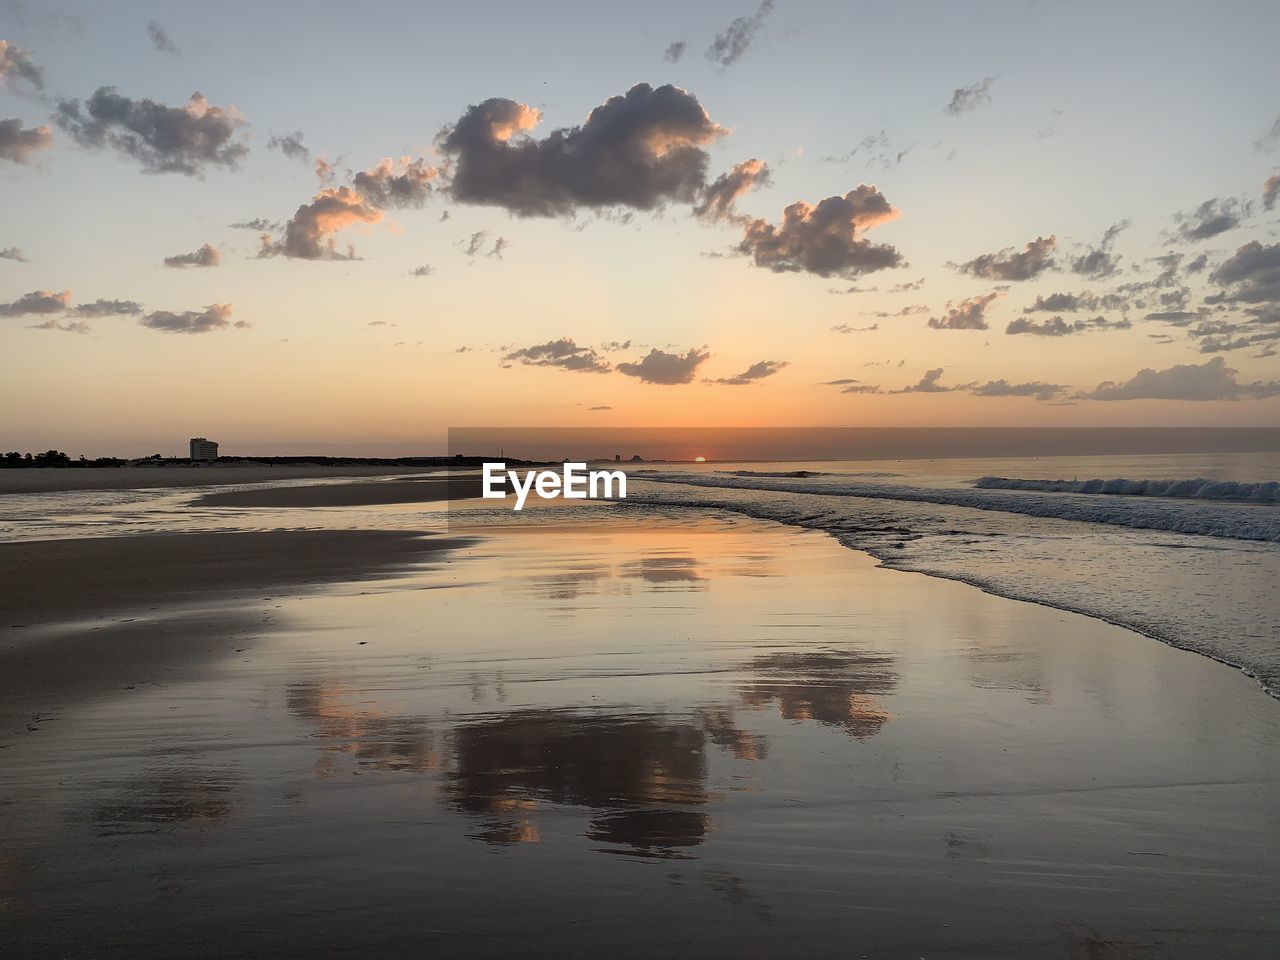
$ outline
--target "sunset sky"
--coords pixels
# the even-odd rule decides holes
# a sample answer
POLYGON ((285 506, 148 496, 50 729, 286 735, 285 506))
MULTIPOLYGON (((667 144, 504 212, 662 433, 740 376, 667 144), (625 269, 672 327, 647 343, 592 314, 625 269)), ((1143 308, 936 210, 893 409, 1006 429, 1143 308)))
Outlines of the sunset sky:
POLYGON ((0 445, 93 454, 181 453, 190 435, 216 437, 227 454, 318 452, 405 454, 441 452, 447 427, 478 425, 1277 425, 1280 417, 1280 9, 1274 2, 775 2, 336 5, 78 4, 0 0, 0 410, 0 445))

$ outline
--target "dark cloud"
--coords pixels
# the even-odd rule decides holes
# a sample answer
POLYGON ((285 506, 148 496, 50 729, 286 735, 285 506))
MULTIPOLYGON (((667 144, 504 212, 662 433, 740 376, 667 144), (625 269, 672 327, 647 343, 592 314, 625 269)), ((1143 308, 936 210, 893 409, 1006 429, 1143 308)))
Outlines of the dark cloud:
POLYGON ((572 338, 562 338, 554 341, 514 350, 504 355, 503 360, 518 361, 526 365, 554 367, 575 372, 605 373, 611 369, 610 364, 589 347, 577 345, 572 338))
POLYGON ((274 232, 280 229, 282 225, 278 222, 268 220, 264 218, 255 218, 241 221, 230 224, 230 227, 236 229, 247 229, 259 232, 274 232))
POLYGON ((567 216, 582 208, 630 207, 648 211, 667 201, 696 203, 702 193, 709 156, 703 146, 728 132, 712 121, 694 95, 670 85, 655 88, 643 83, 595 108, 582 126, 556 129, 540 140, 526 135, 542 118, 539 110, 507 99, 492 99, 468 109, 452 128, 441 132, 441 149, 453 159, 450 193, 457 202, 500 206, 520 216, 567 216))
POLYGON ((166 267, 175 268, 197 267, 204 268, 218 266, 221 260, 221 252, 211 244, 205 243, 197 250, 191 253, 165 257, 163 261, 166 267))
POLYGON ((429 164, 421 158, 415 160, 407 156, 396 160, 385 158, 373 168, 357 173, 353 179, 353 186, 372 206, 383 209, 390 208, 421 208, 431 195, 433 182, 439 174, 439 169, 429 164))
POLYGON ((706 188, 699 202, 693 211, 695 216, 709 222, 747 223, 750 219, 736 212, 736 201, 742 196, 771 182, 771 175, 767 164, 757 159, 751 159, 736 164, 729 173, 721 175, 706 188))
POLYGON ((1175 224, 1174 239, 1193 242, 1208 239, 1239 226, 1243 218, 1249 215, 1250 208, 1248 203, 1243 203, 1235 198, 1211 198, 1192 210, 1175 214, 1173 220, 1175 224))
POLYGON ((91 330, 89 324, 81 320, 71 320, 61 321, 51 317, 40 323, 28 325, 29 329, 57 331, 80 334, 89 334, 91 330))
POLYGON ((679 62, 687 50, 687 42, 682 40, 672 41, 666 49, 664 53, 664 59, 668 62, 673 64, 679 62))
POLYGON ((820 382, 822 383, 819 385, 843 386, 861 383, 859 380, 851 378, 843 378, 839 379, 820 382))
POLYGON ((1280 381, 1241 383, 1237 380, 1238 371, 1227 366, 1224 359, 1218 356, 1202 364, 1178 364, 1164 370, 1143 369, 1127 381, 1119 382, 1109 381, 1101 383, 1094 391, 1079 394, 1077 398, 1107 401, 1145 399, 1199 401, 1255 399, 1280 395, 1280 381))
POLYGON ((1052 255, 1056 246, 1056 236, 1040 237, 1027 243, 1022 251, 1007 248, 999 252, 982 255, 962 264, 952 266, 964 273, 980 278, 1003 281, 1022 281, 1034 278, 1055 264, 1052 255))
POLYGON ((1025 334, 1046 337, 1056 337, 1094 331, 1129 329, 1132 325, 1128 320, 1110 321, 1101 316, 1097 316, 1092 319, 1078 319, 1067 322, 1062 316, 1056 315, 1046 320, 1038 323, 1025 317, 1016 318, 1007 325, 1005 332, 1010 335, 1025 334))
POLYGON ((998 290, 986 294, 958 301, 948 301, 946 314, 941 318, 933 317, 928 320, 928 327, 935 329, 960 330, 987 330, 986 312, 993 302, 1005 295, 998 290))
POLYGON ((878 385, 866 384, 852 384, 842 388, 841 393, 848 394, 877 394, 882 392, 878 385))
POLYGON ((1262 197, 1265 210, 1270 210, 1274 208, 1276 203, 1277 197, 1280 196, 1280 172, 1270 175, 1264 183, 1262 197))
POLYGON ((1147 313, 1144 318, 1145 320, 1166 322, 1178 326, 1183 326, 1200 317, 1201 313, 1197 311, 1170 310, 1147 313))
POLYGON ((42 69, 34 63, 28 51, 6 40, 0 40, 0 82, 14 92, 27 94, 38 93, 44 89, 44 78, 42 69))
POLYGON ((1033 397, 1042 402, 1051 400, 1063 393, 1066 389, 1063 385, 1051 384, 1037 381, 1015 384, 1010 384, 1005 378, 978 385, 974 385, 969 388, 970 392, 977 396, 992 397, 1033 397))
POLYGON ((1280 117, 1278 117, 1272 125, 1267 133, 1254 144, 1256 149, 1260 152, 1268 149, 1280 140, 1280 117))
POLYGON ((1210 275, 1211 281, 1229 289, 1226 297, 1232 301, 1248 303, 1280 303, 1280 243, 1265 246, 1257 241, 1252 241, 1239 247, 1236 252, 1217 267, 1210 275))
POLYGON ((944 372, 943 368, 936 368, 925 372, 917 383, 897 390, 889 391, 894 394, 917 393, 932 393, 951 392, 959 388, 941 385, 939 381, 944 372))
MULTIPOLYGON (((168 333, 199 334, 225 329, 231 326, 232 308, 230 304, 213 304, 200 311, 186 311, 178 314, 168 311, 155 311, 142 317, 139 323, 144 327, 168 333)), ((236 326, 246 326, 239 322, 236 326)))
POLYGON ((1078 294, 1067 292, 1056 292, 1047 296, 1037 295, 1033 304, 1023 309, 1024 314, 1036 312, 1074 312, 1081 309, 1090 310, 1123 308, 1126 304, 1124 298, 1113 295, 1096 296, 1087 291, 1078 294))
POLYGON ((286 225, 283 238, 276 240, 264 234, 259 256, 267 257, 281 255, 291 258, 317 260, 345 260, 356 259, 354 251, 350 248, 344 253, 337 251, 334 236, 337 232, 352 225, 377 223, 384 215, 353 189, 344 186, 339 188, 326 188, 317 193, 311 202, 300 206, 286 225))
POLYGON ((1206 267, 1208 263, 1208 253, 1202 253, 1186 264, 1185 272, 1191 274, 1196 274, 1202 272, 1206 267))
POLYGON ((707 59, 724 67, 732 65, 746 53, 774 6, 774 0, 764 0, 752 15, 735 18, 726 29, 716 35, 705 54, 707 59))
POLYGON ((614 409, 608 405, 596 405, 588 408, 589 412, 608 411, 614 409))
POLYGON ((922 277, 919 280, 895 284, 888 289, 890 293, 917 291, 925 285, 926 278, 922 277))
POLYGON ((986 77, 969 86, 955 89, 951 99, 946 107, 947 112, 957 116, 975 109, 985 103, 989 103, 991 99, 989 92, 997 77, 986 77))
POLYGON ((711 380, 707 382, 728 385, 747 385, 773 375, 790 364, 786 361, 763 360, 755 363, 739 374, 730 377, 711 380))
POLYGON ((0 158, 19 164, 26 164, 34 153, 52 146, 53 136, 50 127, 44 125, 24 130, 21 119, 0 119, 0 158))
POLYGON ((424 277, 432 275, 434 269, 429 265, 422 265, 415 268, 409 272, 409 275, 415 277, 424 277))
POLYGON ((861 274, 900 265, 903 258, 893 246, 873 244, 861 235, 870 228, 898 217, 900 213, 875 186, 863 184, 843 196, 828 197, 814 206, 802 201, 794 202, 785 208, 781 225, 775 225, 763 219, 749 220, 744 227, 744 236, 736 252, 751 257, 756 266, 779 272, 808 272, 822 277, 839 276, 852 279, 861 274))
POLYGON ((10 247, 5 249, 0 249, 0 259, 4 259, 23 263, 28 262, 27 258, 22 250, 16 247, 10 247))
POLYGON ((158 21, 152 20, 147 27, 147 34, 153 45, 158 51, 174 55, 180 55, 180 50, 168 35, 165 29, 158 21))
POLYGON ((281 136, 272 136, 268 141, 268 149, 277 150, 287 157, 307 164, 311 163, 311 152, 303 142, 303 135, 301 131, 297 131, 281 136))
POLYGON ((1234 323, 1222 320, 1205 320, 1187 331, 1188 337, 1198 341, 1198 352, 1205 354, 1227 352, 1262 345, 1270 345, 1280 340, 1280 319, 1275 325, 1259 324, 1257 320, 1240 323, 1234 323))
POLYGON ((684 355, 668 353, 655 348, 639 361, 619 363, 616 368, 620 373, 636 377, 646 383, 669 385, 686 384, 694 381, 699 365, 709 358, 710 353, 692 348, 684 355))
POLYGON ((1131 220, 1122 220, 1108 228, 1099 244, 1095 247, 1090 247, 1085 253, 1070 260, 1070 268, 1074 273, 1094 279, 1101 279, 1112 275, 1118 271, 1120 258, 1112 253, 1112 249, 1116 236, 1131 226, 1131 220))
POLYGON ((209 167, 236 168, 249 151, 247 146, 235 138, 244 121, 235 109, 213 106, 197 91, 185 106, 173 107, 147 99, 134 100, 119 94, 113 87, 100 87, 83 106, 78 100, 59 100, 55 119, 81 146, 96 149, 106 147, 139 161, 144 171, 151 173, 174 173, 202 177, 209 167))
POLYGON ((133 301, 99 299, 89 303, 79 304, 71 311, 75 316, 85 318, 100 318, 112 316, 135 316, 143 312, 141 304, 133 301))
POLYGON ((607 351, 619 351, 632 349, 633 341, 629 339, 624 341, 607 341, 600 345, 600 349, 607 351))
POLYGON ((59 292, 39 290, 25 294, 16 300, 8 303, 0 303, 0 317, 14 317, 32 315, 60 314, 66 310, 71 300, 71 290, 66 290, 59 292))

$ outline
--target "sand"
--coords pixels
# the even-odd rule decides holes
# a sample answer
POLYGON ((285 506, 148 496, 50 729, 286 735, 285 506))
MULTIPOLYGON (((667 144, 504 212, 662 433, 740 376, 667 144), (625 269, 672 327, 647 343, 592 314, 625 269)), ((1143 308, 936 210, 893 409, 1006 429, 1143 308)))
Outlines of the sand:
POLYGON ((269 956, 668 957, 1189 958, 1274 956, 1280 886, 1280 707, 1237 671, 1099 621, 987 595, 967 585, 887 570, 821 534, 738 518, 691 520, 676 510, 625 523, 602 511, 593 523, 555 524, 546 510, 527 525, 463 511, 449 529, 485 535, 442 556, 451 562, 379 580, 219 605, 186 594, 163 615, 169 661, 140 683, 112 664, 125 623, 72 660, 114 672, 114 689, 65 699, 0 739, 6 789, 0 808, 0 937, 19 956, 172 957, 269 956))
POLYGON ((297 466, 213 465, 198 466, 0 469, 0 493, 38 493, 68 490, 121 490, 251 483, 312 478, 355 478, 377 476, 401 476, 415 472, 412 468, 396 467, 301 465, 297 466))
POLYGON ((476 478, 456 477, 452 478, 427 478, 408 480, 388 480, 373 482, 261 488, 213 493, 201 496, 192 501, 195 506, 268 508, 334 507, 426 503, 478 498, 481 494, 481 482, 476 478))

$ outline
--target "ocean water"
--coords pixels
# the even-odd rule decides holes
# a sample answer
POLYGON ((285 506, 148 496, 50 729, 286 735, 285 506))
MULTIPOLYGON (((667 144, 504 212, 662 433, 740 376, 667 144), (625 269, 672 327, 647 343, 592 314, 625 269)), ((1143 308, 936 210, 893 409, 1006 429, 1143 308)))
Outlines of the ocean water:
POLYGON ((828 533, 845 545, 870 553, 888 567, 968 582, 996 594, 1095 616, 1242 669, 1274 696, 1280 695, 1280 507, 1275 496, 1280 454, 1007 458, 702 465, 635 473, 626 509, 673 507, 734 512, 828 533))

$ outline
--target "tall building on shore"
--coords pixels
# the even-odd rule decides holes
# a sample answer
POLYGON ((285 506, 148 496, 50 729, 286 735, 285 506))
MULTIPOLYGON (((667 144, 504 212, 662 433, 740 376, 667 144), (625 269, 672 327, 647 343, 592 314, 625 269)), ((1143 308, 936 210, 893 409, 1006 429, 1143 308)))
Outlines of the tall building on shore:
POLYGON ((191 461, 213 461, 218 459, 218 443, 203 437, 197 437, 189 440, 190 456, 191 461))

